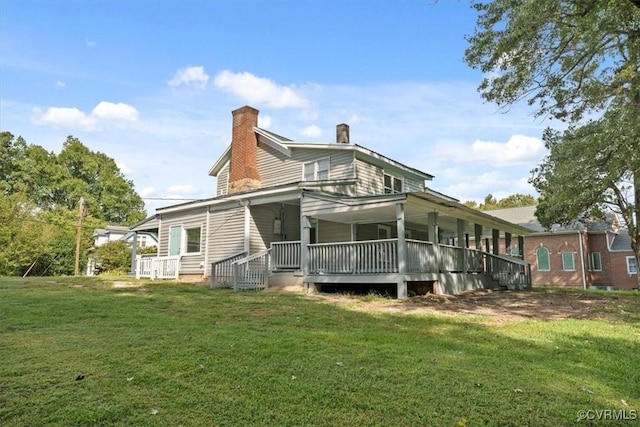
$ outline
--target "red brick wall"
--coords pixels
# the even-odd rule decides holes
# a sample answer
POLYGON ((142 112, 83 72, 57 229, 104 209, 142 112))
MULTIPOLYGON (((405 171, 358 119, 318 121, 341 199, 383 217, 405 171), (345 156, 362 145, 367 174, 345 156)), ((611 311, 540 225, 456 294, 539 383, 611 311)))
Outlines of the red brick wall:
POLYGON ((586 256, 581 259, 580 248, 580 237, 577 233, 548 235, 532 235, 526 237, 524 246, 525 252, 525 260, 531 263, 532 285, 547 285, 576 287, 583 288, 582 267, 582 262, 587 263, 586 256), (537 263, 537 249, 542 246, 546 247, 549 251, 550 271, 539 271, 537 263), (574 252, 574 259, 575 271, 563 271, 562 257, 561 252, 574 252))
POLYGON ((253 127, 257 125, 258 115, 259 111, 247 105, 232 112, 233 120, 232 132, 231 155, 229 178, 229 193, 256 189, 260 187, 260 176, 257 169, 257 139, 253 127))

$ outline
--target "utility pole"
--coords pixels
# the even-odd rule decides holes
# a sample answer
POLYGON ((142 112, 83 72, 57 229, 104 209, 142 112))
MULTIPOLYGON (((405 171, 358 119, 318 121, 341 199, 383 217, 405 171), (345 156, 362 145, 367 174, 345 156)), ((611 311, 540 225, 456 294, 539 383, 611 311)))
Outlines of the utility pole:
POLYGON ((76 235, 75 263, 74 266, 74 276, 79 276, 79 269, 80 251, 82 232, 82 223, 85 212, 84 202, 84 198, 81 196, 79 202, 78 217, 76 235))

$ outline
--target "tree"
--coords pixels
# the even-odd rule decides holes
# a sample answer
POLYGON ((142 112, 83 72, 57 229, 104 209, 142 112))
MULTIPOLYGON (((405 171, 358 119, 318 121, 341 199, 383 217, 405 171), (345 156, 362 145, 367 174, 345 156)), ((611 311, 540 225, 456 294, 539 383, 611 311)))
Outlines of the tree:
POLYGON ((537 205, 537 201, 534 196, 517 193, 503 199, 497 200, 492 194, 488 194, 485 198, 483 203, 479 204, 473 201, 468 201, 464 203, 466 206, 483 211, 516 207, 537 205))
POLYGON ((505 108, 525 99, 539 117, 551 117, 565 122, 568 128, 562 132, 547 129, 543 137, 551 153, 533 173, 532 183, 542 196, 536 214, 543 225, 564 224, 599 213, 609 207, 622 214, 628 228, 636 260, 640 263, 640 126, 640 9, 628 0, 493 0, 474 4, 479 13, 476 32, 468 38, 470 45, 465 52, 466 63, 486 73, 479 89, 483 98, 505 108))
MULTIPOLYGON (((112 159, 103 153, 91 151, 76 138, 68 137, 59 155, 49 152, 40 146, 27 144, 21 137, 15 138, 10 132, 0 132, 0 196, 5 197, 2 204, 14 204, 12 214, 6 217, 15 218, 21 206, 27 206, 21 216, 29 215, 30 220, 50 226, 47 243, 38 243, 38 262, 33 266, 32 274, 73 274, 76 226, 79 198, 84 197, 89 214, 84 221, 81 261, 85 261, 87 250, 94 244, 90 233, 94 228, 106 224, 130 224, 145 218, 144 206, 131 181, 126 179, 112 159)), ((0 250, 0 274, 23 274, 26 268, 22 259, 16 263, 10 260, 11 253, 0 250)), ((15 244, 25 248, 30 246, 29 239, 36 241, 25 233, 7 232, 4 236, 18 236, 15 244)), ((29 253, 25 258, 31 259, 35 253, 29 253)))
POLYGON ((96 261, 96 265, 99 266, 100 271, 104 271, 110 273, 125 273, 129 270, 131 261, 131 254, 132 250, 129 244, 124 240, 117 240, 115 241, 108 242, 103 245, 96 248, 94 254, 94 258, 96 261))

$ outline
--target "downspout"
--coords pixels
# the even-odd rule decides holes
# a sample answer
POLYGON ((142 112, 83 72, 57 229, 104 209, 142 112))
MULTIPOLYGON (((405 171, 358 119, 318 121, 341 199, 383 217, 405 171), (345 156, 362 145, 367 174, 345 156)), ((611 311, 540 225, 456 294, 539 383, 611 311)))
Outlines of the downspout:
POLYGON ((582 232, 578 229, 578 234, 580 246, 581 271, 582 275, 582 279, 583 289, 585 290, 587 289, 586 284, 586 275, 584 257, 583 241, 582 232))

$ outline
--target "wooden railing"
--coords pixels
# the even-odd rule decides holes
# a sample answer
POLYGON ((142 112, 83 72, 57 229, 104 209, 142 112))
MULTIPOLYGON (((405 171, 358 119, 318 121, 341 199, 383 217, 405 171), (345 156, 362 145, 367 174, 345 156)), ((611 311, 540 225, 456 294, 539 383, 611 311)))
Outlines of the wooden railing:
POLYGON ((180 257, 181 256, 158 257, 154 255, 150 256, 138 255, 136 258, 136 278, 165 279, 176 279, 179 277, 180 257))
POLYGON ((301 249, 301 241, 287 241, 285 242, 275 242, 271 243, 271 267, 276 270, 287 269, 300 269, 301 249))
POLYGON ((438 247, 431 242, 412 240, 406 240, 407 250, 407 273, 428 272, 439 272, 438 252, 438 247))
POLYGON ((234 272, 233 263, 236 261, 246 257, 248 253, 247 251, 243 251, 226 258, 216 261, 211 264, 211 276, 210 287, 212 288, 233 287, 233 280, 234 272))
POLYGON ((531 268, 529 263, 517 258, 510 257, 485 253, 485 272, 491 275, 498 282, 509 289, 516 290, 531 289, 531 268))
POLYGON ((309 274, 356 274, 389 273, 398 272, 397 239, 385 239, 387 240, 363 241, 338 243, 316 244, 308 245, 309 274))
POLYGON ((270 269, 270 254, 271 250, 267 249, 250 256, 234 261, 232 265, 234 270, 233 277, 233 286, 234 290, 247 289, 266 289, 268 286, 268 281, 270 269))

